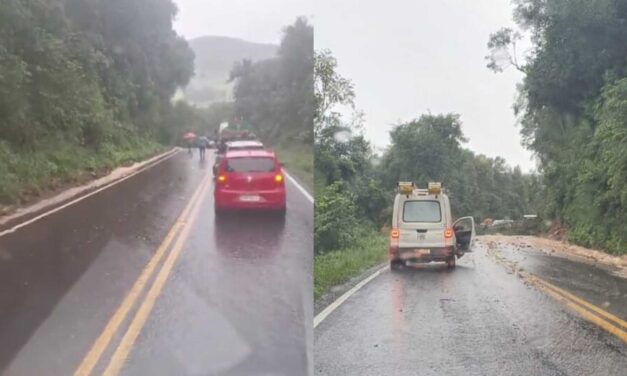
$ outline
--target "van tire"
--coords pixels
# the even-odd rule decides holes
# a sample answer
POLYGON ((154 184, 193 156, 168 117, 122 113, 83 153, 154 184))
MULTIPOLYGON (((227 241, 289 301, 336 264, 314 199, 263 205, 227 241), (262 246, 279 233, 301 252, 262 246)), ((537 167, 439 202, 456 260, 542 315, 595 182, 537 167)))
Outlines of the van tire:
POLYGON ((456 261, 455 256, 454 256, 450 258, 446 261, 447 267, 449 269, 455 269, 456 265, 456 261))
POLYGON ((392 271, 396 271, 401 270, 404 265, 404 262, 400 260, 391 260, 390 263, 390 268, 392 271))

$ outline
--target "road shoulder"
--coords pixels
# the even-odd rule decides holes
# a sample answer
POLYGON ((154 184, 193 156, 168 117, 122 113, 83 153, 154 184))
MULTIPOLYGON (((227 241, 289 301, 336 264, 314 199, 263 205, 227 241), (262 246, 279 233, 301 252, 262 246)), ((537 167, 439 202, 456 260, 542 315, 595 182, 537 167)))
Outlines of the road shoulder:
POLYGON ((374 266, 366 270, 358 275, 339 285, 333 287, 314 302, 314 315, 317 315, 321 312, 341 296, 374 273, 384 267, 388 263, 384 262, 374 266))
MULTIPOLYGON (((173 148, 165 152, 143 161, 135 163, 129 166, 118 167, 105 176, 96 179, 82 185, 73 187, 57 193, 51 197, 43 198, 32 204, 17 209, 11 213, 0 217, 0 231, 6 231, 22 222, 31 220, 50 211, 72 203, 98 191, 113 185, 135 174, 154 166, 179 152, 179 148, 173 148)), ((0 237, 3 233, 4 232, 0 232, 0 237)))

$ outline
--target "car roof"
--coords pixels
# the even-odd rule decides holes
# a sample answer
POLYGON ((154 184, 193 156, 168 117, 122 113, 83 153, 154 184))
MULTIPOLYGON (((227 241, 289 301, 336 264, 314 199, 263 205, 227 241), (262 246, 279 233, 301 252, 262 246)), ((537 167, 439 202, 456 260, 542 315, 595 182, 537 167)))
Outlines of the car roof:
POLYGON ((231 141, 227 142, 227 146, 232 147, 238 147, 257 146, 263 146, 262 142, 251 140, 247 140, 245 141, 242 140, 238 141, 231 141))
POLYGON ((274 151, 266 149, 261 150, 241 150, 229 151, 225 154, 225 158, 231 158, 252 157, 270 157, 274 159, 275 155, 274 151))

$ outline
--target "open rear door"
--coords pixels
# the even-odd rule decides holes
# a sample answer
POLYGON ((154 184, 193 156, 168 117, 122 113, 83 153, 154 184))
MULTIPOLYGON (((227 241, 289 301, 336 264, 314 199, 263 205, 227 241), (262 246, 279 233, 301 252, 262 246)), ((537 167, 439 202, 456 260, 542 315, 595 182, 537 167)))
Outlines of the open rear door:
POLYGON ((458 219, 454 222, 453 227, 455 233, 456 241, 456 246, 458 254, 462 254, 468 252, 472 252, 472 249, 475 236, 475 226, 473 217, 469 216, 467 217, 463 217, 458 219))

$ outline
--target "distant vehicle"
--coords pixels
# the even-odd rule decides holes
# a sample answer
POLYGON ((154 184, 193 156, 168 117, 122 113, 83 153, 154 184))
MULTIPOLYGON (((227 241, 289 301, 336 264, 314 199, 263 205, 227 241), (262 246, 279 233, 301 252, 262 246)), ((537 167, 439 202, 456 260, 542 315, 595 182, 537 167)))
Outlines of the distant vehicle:
POLYGON ((449 199, 443 191, 440 183, 429 183, 428 189, 417 189, 412 182, 399 182, 399 189, 394 202, 389 251, 391 269, 398 269, 409 262, 416 263, 445 262, 449 268, 456 268, 456 258, 462 257, 464 253, 470 251, 474 240, 475 232, 474 219, 470 217, 463 217, 453 223, 449 199))
POLYGON ((267 150, 245 150, 241 151, 228 151, 221 160, 217 168, 216 181, 214 192, 216 217, 228 210, 241 209, 273 210, 284 216, 286 211, 286 191, 282 166, 274 152, 267 150))
POLYGON ((249 150, 261 150, 265 149, 264 145, 260 141, 252 140, 245 141, 232 141, 226 143, 226 151, 249 150))
POLYGON ((501 226, 505 226, 513 224, 514 222, 513 220, 505 219, 501 220, 495 220, 492 222, 492 226, 494 227, 501 226))
POLYGON ((241 131, 224 129, 220 134, 220 140, 226 141, 245 140, 256 140, 257 138, 253 132, 245 130, 241 131))

